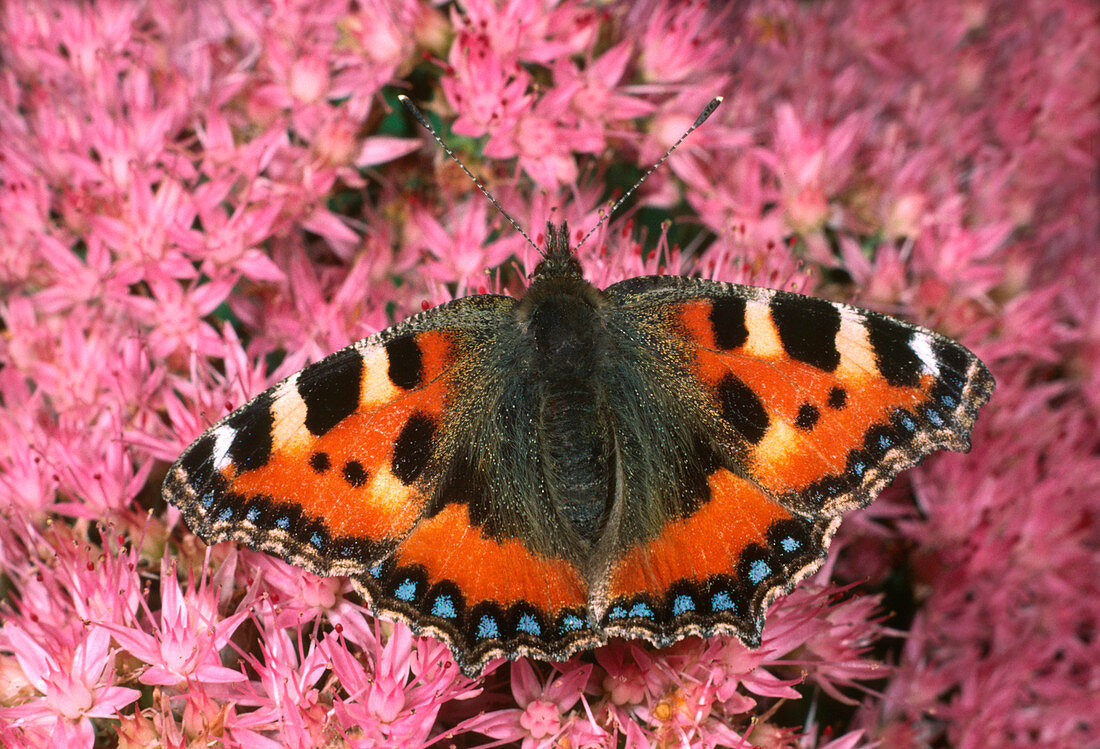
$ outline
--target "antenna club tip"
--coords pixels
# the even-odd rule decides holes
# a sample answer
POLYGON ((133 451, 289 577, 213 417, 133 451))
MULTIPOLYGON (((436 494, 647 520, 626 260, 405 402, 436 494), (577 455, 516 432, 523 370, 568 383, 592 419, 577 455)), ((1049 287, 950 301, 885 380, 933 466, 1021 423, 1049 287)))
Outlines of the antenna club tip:
POLYGON ((687 132, 689 133, 696 128, 700 126, 703 122, 707 120, 712 113, 716 110, 723 100, 723 96, 716 96, 709 101, 697 118, 692 126, 687 132))
POLYGON ((405 102, 409 100, 409 97, 404 94, 397 94, 397 99, 402 102, 405 102))
POLYGON ((720 95, 719 96, 715 96, 713 100, 716 105, 720 104, 724 101, 724 97, 720 95))

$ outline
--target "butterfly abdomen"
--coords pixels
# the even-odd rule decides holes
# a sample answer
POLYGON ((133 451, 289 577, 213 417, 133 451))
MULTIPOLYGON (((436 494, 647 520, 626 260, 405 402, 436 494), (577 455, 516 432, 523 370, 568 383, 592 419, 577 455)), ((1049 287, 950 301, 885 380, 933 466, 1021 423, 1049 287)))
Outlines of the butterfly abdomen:
POLYGON ((613 453, 611 436, 605 409, 593 407, 593 400, 598 396, 580 382, 557 385, 544 391, 540 406, 540 433, 544 435, 542 444, 548 482, 559 513, 585 541, 594 545, 602 531, 613 495, 613 453))
POLYGON ((531 380, 538 383, 538 431, 546 484, 558 515, 588 544, 595 544, 603 529, 614 492, 613 440, 608 409, 598 373, 608 354, 607 335, 599 308, 604 303, 600 292, 577 276, 554 274, 538 279, 520 306, 520 325, 530 347, 531 380))

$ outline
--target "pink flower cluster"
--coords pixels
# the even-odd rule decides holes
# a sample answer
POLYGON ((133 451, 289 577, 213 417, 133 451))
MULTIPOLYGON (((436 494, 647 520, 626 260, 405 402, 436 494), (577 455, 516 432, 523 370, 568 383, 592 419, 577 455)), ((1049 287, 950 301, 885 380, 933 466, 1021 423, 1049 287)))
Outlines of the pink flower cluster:
POLYGON ((434 745, 788 747, 1087 746, 1100 732, 1100 205, 1100 12, 1091 0, 968 0, 952 4, 884 0, 727 4, 650 0, 605 3, 466 0, 444 8, 414 0, 305 2, 126 0, 86 3, 25 0, 0 5, 0 745, 9 746, 423 746, 434 745), (441 644, 370 616, 341 579, 322 579, 231 543, 206 549, 159 498, 165 467, 206 426, 275 380, 424 306, 488 288, 517 292, 537 256, 392 102, 402 90, 429 109, 464 160, 536 241, 548 217, 587 232, 612 196, 657 159, 717 93, 726 103, 580 251, 590 280, 602 284, 649 272, 688 273, 806 291, 906 316, 966 342, 992 367, 999 389, 979 420, 970 455, 940 455, 901 477, 880 501, 848 520, 822 573, 773 606, 757 651, 728 638, 689 639, 663 651, 622 642, 553 666, 519 660, 466 680, 441 644))

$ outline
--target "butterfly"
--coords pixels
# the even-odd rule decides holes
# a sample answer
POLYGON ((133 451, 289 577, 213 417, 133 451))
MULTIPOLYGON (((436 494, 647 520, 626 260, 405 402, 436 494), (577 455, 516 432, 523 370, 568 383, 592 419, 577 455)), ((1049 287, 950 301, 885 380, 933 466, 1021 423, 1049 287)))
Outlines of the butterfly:
POLYGON ((662 647, 689 635, 729 634, 758 647, 768 604, 820 567, 844 512, 867 505, 897 474, 939 448, 968 451, 971 427, 995 385, 987 367, 965 347, 931 330, 855 307, 784 291, 677 276, 639 276, 599 289, 585 280, 565 225, 548 225, 544 255, 522 297, 482 293, 437 306, 329 355, 258 395, 204 432, 167 472, 163 493, 207 544, 232 539, 324 576, 348 576, 377 613, 447 642, 464 674, 475 676, 495 657, 561 660, 615 638, 640 638, 662 647))

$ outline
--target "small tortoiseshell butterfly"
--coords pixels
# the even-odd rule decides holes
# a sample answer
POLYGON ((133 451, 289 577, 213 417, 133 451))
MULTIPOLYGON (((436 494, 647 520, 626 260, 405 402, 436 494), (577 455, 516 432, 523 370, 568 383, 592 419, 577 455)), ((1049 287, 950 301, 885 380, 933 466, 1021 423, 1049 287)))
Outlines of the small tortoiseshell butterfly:
POLYGON ((995 385, 987 368, 968 349, 928 329, 846 305, 775 290, 683 277, 636 277, 599 290, 584 279, 564 225, 548 228, 545 254, 522 298, 480 294, 437 306, 316 362, 251 400, 205 432, 169 470, 163 492, 206 543, 237 540, 321 575, 348 575, 377 612, 447 641, 464 673, 475 676, 495 656, 561 660, 614 637, 641 638, 662 647, 688 635, 730 634, 757 647, 768 603, 820 567, 844 512, 864 506, 899 473, 940 447, 966 452, 973 421, 995 385))

